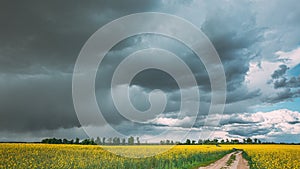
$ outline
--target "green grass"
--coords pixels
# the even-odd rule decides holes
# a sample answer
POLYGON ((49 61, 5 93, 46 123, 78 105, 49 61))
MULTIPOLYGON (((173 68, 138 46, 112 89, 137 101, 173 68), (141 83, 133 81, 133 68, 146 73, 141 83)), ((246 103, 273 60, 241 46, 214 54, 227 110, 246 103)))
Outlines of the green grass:
POLYGON ((227 166, 229 166, 235 161, 236 157, 236 155, 234 154, 232 154, 229 159, 226 163, 227 166))
POLYGON ((207 166, 219 160, 225 156, 227 154, 232 152, 232 150, 229 151, 227 151, 220 153, 216 154, 215 156, 211 156, 210 159, 206 159, 205 161, 195 163, 195 164, 191 166, 190 165, 188 169, 199 169, 197 168, 207 166))
POLYGON ((249 164, 250 169, 259 169, 256 164, 252 161, 251 157, 244 151, 242 153, 243 158, 245 158, 248 162, 248 166, 249 164))

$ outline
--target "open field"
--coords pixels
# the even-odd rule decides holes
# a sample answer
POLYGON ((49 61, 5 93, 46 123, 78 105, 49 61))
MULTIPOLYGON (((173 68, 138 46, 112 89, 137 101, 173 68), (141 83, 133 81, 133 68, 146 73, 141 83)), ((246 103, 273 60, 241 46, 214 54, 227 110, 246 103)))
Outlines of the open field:
MULTIPOLYGON (((190 168, 194 168, 202 165, 206 165, 222 157, 229 152, 227 147, 221 148, 213 145, 209 146, 176 146, 169 151, 152 157, 144 158, 128 158, 109 153, 99 146, 91 145, 61 145, 39 144, 0 144, 0 168, 100 168, 107 169, 111 168, 113 169, 128 168, 132 169, 137 168, 141 168, 145 169, 150 168, 166 169, 171 168, 179 169, 190 168)), ((153 153, 148 149, 160 149, 165 146, 108 146, 104 148, 110 148, 114 149, 119 148, 126 154, 130 153, 139 154, 143 154, 146 156, 153 153)))
MULTIPOLYGON (((141 168, 145 169, 150 168, 166 169, 171 168, 177 169, 191 168, 193 169, 201 166, 205 166, 221 158, 230 152, 231 152, 232 148, 243 149, 247 155, 246 157, 249 161, 251 166, 257 168, 264 168, 281 169, 283 168, 296 169, 300 168, 300 145, 222 145, 218 147, 214 145, 188 145, 176 146, 166 152, 155 156, 143 158, 128 158, 113 154, 105 150, 101 146, 73 145, 61 145, 39 144, 14 144, 4 143, 0 145, 0 168, 106 168, 141 168)), ((141 155, 147 156, 152 155, 155 149, 170 148, 165 146, 152 146, 105 146, 105 148, 112 149, 118 149, 126 155, 133 153, 137 157, 141 155)))
POLYGON ((252 159, 248 159, 251 167, 252 168, 257 169, 255 168, 278 169, 299 169, 300 167, 300 145, 255 145, 245 146, 241 145, 236 147, 241 148, 247 153, 247 155, 252 159))
POLYGON ((229 148, 229 147, 233 148, 242 149, 244 150, 244 156, 247 159, 251 169, 299 169, 300 167, 300 145, 284 145, 273 144, 269 145, 221 145, 229 148))

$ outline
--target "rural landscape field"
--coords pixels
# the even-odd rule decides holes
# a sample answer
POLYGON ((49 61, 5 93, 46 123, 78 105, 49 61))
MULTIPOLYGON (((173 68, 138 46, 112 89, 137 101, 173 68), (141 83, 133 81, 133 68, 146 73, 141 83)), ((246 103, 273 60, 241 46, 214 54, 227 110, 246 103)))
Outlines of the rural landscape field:
MULTIPOLYGON (((247 159, 251 169, 300 169, 300 145, 223 145, 219 146, 211 145, 179 145, 174 147, 167 152, 150 157, 142 158, 129 158, 116 155, 104 150, 101 146, 93 145, 60 145, 38 144, 4 144, 4 143, 0 145, 0 168, 58 168, 88 168, 119 169, 190 169, 194 169, 202 166, 206 166, 216 161, 235 149, 242 149, 244 152, 243 156, 247 159)), ((152 149, 158 149, 164 146, 161 145, 149 145, 145 146, 108 146, 105 148, 123 148, 123 153, 136 153, 147 156, 149 148, 152 149)))
POLYGON ((300 169, 300 0, 100 0, 19 0, 1 0, 0 7, 0 169, 300 169))

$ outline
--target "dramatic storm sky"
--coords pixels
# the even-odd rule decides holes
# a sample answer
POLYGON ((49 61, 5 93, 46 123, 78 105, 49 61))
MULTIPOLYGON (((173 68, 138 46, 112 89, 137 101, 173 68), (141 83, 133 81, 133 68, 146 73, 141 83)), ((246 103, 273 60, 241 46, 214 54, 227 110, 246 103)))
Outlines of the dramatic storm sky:
MULTIPOLYGON (((227 99, 224 112, 219 126, 215 128, 212 138, 241 138, 250 137, 270 141, 300 142, 300 12, 297 0, 279 1, 281 0, 265 1, 254 0, 248 1, 233 1, 229 0, 219 1, 173 1, 169 0, 153 1, 130 0, 122 1, 39 1, 22 1, 16 2, 7 0, 2 2, 0 6, 0 141, 36 141, 46 137, 76 138, 87 138, 78 120, 74 109, 72 97, 72 77, 74 65, 81 49, 90 36, 103 25, 125 15, 140 12, 161 12, 176 15, 186 19, 195 25, 205 33, 214 45, 223 63, 227 81, 227 99)), ((158 70, 149 70, 141 72, 133 79, 130 89, 131 100, 136 109, 143 110, 149 109, 148 93, 154 89, 161 89, 167 94, 168 102, 164 113, 149 124, 139 124, 128 121, 118 113, 112 102, 110 94, 110 83, 114 69, 128 55, 138 50, 153 47, 161 48, 171 51, 179 56, 191 69, 196 77, 201 97, 201 106, 199 115, 190 135, 191 139, 198 139, 204 119, 204 114, 208 111, 211 89, 208 75, 201 61, 196 57, 192 51, 181 43, 173 39, 157 35, 144 34, 131 37, 120 42, 106 55, 98 71, 96 82, 96 97, 106 119, 114 128, 125 135, 132 135, 141 137, 155 135, 167 129, 172 131, 173 135, 161 136, 161 139, 178 139, 191 121, 188 112, 185 118, 176 119, 180 104, 180 91, 176 82, 170 75, 158 70)), ((96 126, 89 125, 105 132, 106 124, 96 126)), ((102 137, 112 137, 113 133, 104 133, 102 137)), ((172 66, 172 59, 168 62, 172 66)))

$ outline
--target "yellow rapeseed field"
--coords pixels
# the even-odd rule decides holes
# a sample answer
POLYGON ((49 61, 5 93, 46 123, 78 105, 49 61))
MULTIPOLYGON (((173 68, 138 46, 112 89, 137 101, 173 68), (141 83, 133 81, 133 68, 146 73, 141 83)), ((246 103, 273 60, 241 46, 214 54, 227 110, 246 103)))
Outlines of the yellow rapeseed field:
POLYGON ((226 148, 218 147, 214 145, 206 146, 176 146, 167 152, 150 157, 144 158, 129 158, 114 154, 107 151, 105 149, 118 149, 125 155, 134 154, 138 157, 143 154, 146 156, 153 155, 153 149, 161 149, 165 146, 105 146, 104 150, 101 146, 93 145, 65 145, 43 144, 0 144, 0 168, 60 168, 87 168, 120 169, 124 168, 133 169, 137 168, 145 169, 149 168, 168 169, 179 168, 177 169, 192 168, 199 166, 205 165, 220 158, 229 152, 227 146, 226 148))
POLYGON ((300 169, 300 145, 240 145, 236 147, 243 149, 248 155, 251 159, 252 164, 252 168, 271 169, 300 169))
POLYGON ((250 159, 247 159, 252 169, 300 169, 300 145, 279 145, 274 144, 266 145, 267 144, 259 145, 261 144, 255 145, 249 145, 245 144, 245 145, 241 144, 243 145, 222 145, 222 147, 232 148, 243 149, 244 151, 250 159))
POLYGON ((184 145, 180 146, 175 146, 168 151, 154 156, 148 157, 147 156, 151 155, 159 149, 169 149, 169 146, 104 146, 104 147, 92 145, 62 145, 40 144, 8 144, 0 144, 0 168, 87 168, 120 169, 124 168, 133 169, 140 169, 138 168, 149 169, 153 168, 162 169, 176 169, 193 168, 206 165, 222 157, 234 148, 243 149, 247 155, 251 168, 268 169, 300 169, 300 145, 220 145, 220 147, 213 145, 192 145, 188 146, 184 145), (121 156, 122 155, 129 155, 132 157, 138 157, 143 156, 147 158, 129 158, 121 156), (109 152, 104 149, 112 150, 120 155, 117 155, 109 152))

